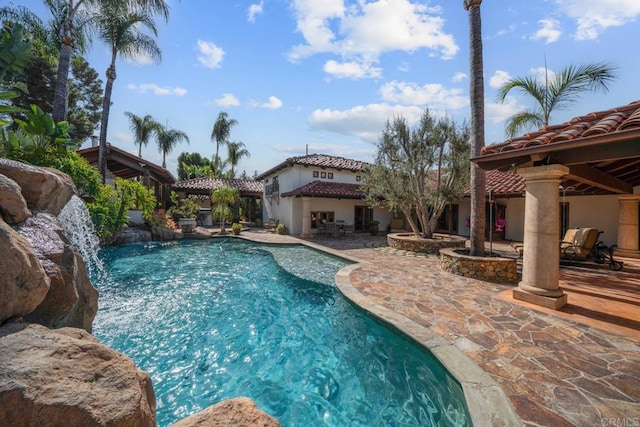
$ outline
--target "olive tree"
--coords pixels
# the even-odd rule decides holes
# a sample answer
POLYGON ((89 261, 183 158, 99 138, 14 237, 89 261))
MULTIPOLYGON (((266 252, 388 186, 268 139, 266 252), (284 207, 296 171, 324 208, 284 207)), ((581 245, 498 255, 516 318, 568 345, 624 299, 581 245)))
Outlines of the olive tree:
POLYGON ((405 118, 398 117, 387 123, 378 143, 375 164, 363 172, 363 182, 362 187, 366 194, 366 200, 370 206, 381 206, 396 212, 402 212, 416 236, 432 237, 439 217, 448 203, 462 196, 469 183, 470 130, 466 124, 460 126, 448 118, 436 119, 427 108, 423 114, 418 124, 412 129, 405 118))

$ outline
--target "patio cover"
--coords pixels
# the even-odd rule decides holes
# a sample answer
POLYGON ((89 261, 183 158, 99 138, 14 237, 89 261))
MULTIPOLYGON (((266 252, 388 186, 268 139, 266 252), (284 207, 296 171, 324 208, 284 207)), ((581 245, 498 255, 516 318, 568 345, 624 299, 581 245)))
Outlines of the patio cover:
POLYGON ((638 203, 640 195, 633 195, 633 187, 640 185, 640 100, 627 105, 578 117, 560 125, 546 127, 532 133, 497 144, 484 147, 480 156, 470 159, 481 168, 487 170, 514 171, 523 177, 526 184, 524 250, 522 279, 513 293, 514 298, 551 308, 558 309, 567 304, 567 296, 559 287, 559 248, 557 232, 559 223, 559 186, 573 186, 579 194, 618 194, 619 206, 618 245, 622 255, 640 257, 638 217, 638 203))

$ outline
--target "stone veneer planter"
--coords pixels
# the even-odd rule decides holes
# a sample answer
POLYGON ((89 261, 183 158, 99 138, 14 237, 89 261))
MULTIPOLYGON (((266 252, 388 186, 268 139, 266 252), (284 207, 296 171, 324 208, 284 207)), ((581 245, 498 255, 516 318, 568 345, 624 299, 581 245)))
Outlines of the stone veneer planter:
POLYGON ((451 236, 437 235, 432 239, 414 237, 416 236, 412 233, 393 233, 387 235, 387 240, 388 246, 396 249, 420 253, 437 254, 444 248, 464 248, 466 239, 455 236, 451 236))
POLYGON ((517 281, 517 259, 497 257, 477 257, 468 255, 469 249, 443 249, 440 251, 441 257, 440 265, 443 270, 454 274, 486 281, 502 283, 512 283, 517 281))

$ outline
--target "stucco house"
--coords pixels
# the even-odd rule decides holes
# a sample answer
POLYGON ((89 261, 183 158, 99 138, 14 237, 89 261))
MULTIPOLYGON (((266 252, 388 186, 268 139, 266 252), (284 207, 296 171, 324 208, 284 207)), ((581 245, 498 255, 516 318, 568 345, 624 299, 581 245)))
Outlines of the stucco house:
POLYGON ((322 221, 343 221, 348 224, 353 224, 356 232, 368 231, 373 220, 378 221, 380 229, 384 229, 391 224, 393 214, 384 208, 369 208, 364 201, 364 193, 360 188, 363 170, 368 164, 361 161, 320 154, 311 154, 306 156, 291 157, 256 177, 256 179, 264 183, 263 214, 264 219, 276 219, 287 227, 290 234, 308 236, 317 232, 317 224, 322 221))

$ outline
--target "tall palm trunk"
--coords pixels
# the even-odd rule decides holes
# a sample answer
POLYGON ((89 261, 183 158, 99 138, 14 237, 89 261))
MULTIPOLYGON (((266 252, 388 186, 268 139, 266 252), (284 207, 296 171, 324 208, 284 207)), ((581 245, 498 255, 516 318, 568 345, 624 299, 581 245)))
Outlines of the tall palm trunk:
MULTIPOLYGON (((480 6, 483 0, 464 0, 464 7, 468 11, 470 31, 470 71, 471 75, 470 84, 471 120, 471 143, 472 157, 479 156, 484 145, 484 100, 483 61, 480 6)), ((471 162, 471 189, 470 256, 484 256, 485 230, 485 199, 486 181, 485 172, 478 167, 475 163, 471 162)))
POLYGON ((102 118, 101 123, 99 145, 99 157, 98 155, 99 170, 101 174, 103 183, 105 182, 106 176, 106 163, 105 159, 106 151, 106 145, 107 131, 110 108, 113 84, 116 78, 116 66, 115 68, 116 55, 114 54, 110 65, 106 72, 107 79, 103 101, 102 118))
POLYGON ((66 120, 67 113, 68 91, 68 78, 71 65, 71 59, 74 42, 72 26, 71 20, 74 18, 69 16, 63 26, 63 31, 61 35, 61 43, 55 88, 54 93, 53 109, 52 114, 54 121, 57 122, 66 120))

